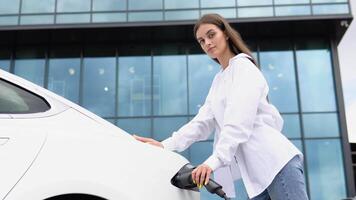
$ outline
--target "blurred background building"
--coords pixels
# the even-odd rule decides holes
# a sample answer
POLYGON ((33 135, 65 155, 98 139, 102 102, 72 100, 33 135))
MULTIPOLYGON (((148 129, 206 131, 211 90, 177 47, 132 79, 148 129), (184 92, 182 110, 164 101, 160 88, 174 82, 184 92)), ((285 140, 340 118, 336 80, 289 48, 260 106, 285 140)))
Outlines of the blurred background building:
MULTIPOLYGON (((349 0, 151 0, 147 1, 139 0, 0 0, 0 68, 9 71, 57 93, 79 104, 120 127, 128 132, 163 140, 180 127, 194 117, 203 103, 214 75, 219 71, 219 66, 201 51, 193 35, 193 25, 200 16, 206 13, 218 13, 227 18, 242 35, 252 50, 270 86, 270 100, 280 111, 285 121, 283 133, 305 154, 305 173, 310 200, 338 200, 355 195, 351 156, 347 133, 337 46, 352 20, 349 0)), ((208 141, 198 142, 182 153, 187 158, 196 165, 202 162, 212 153, 212 136, 208 141)), ((242 181, 235 184, 238 191, 238 199, 247 199, 242 181)), ((203 191, 202 200, 218 199, 203 191)))

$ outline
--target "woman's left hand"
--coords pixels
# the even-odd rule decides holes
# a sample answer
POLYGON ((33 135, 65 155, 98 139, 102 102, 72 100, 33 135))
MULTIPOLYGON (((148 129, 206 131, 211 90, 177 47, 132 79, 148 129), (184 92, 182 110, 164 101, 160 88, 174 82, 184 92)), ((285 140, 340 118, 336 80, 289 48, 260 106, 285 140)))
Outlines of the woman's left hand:
POLYGON ((195 184, 200 188, 204 185, 205 185, 209 182, 210 176, 212 172, 212 170, 209 166, 205 164, 202 164, 198 166, 192 171, 192 179, 195 184))

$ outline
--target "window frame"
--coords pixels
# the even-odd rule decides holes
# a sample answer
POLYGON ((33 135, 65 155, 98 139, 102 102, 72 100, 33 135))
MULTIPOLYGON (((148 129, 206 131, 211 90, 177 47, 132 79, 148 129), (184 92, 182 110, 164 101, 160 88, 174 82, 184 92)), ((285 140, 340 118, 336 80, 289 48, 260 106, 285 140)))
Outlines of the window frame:
POLYGON ((45 113, 51 110, 52 108, 51 104, 43 97, 41 95, 37 94, 30 90, 18 85, 18 84, 13 83, 10 81, 3 78, 0 78, 0 82, 4 82, 17 88, 31 95, 36 97, 40 100, 46 105, 49 107, 43 110, 45 111, 41 112, 3 112, 5 113, 0 112, 0 119, 3 118, 12 118, 13 115, 30 115, 34 114, 45 113), (6 117, 7 116, 9 117, 6 117))

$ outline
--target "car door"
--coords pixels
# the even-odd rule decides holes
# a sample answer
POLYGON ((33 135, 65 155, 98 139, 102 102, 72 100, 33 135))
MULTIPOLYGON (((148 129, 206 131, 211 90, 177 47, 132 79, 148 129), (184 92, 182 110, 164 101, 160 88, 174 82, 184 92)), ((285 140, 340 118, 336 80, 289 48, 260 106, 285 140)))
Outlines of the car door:
POLYGON ((44 130, 42 132, 38 118, 31 118, 32 114, 44 112, 50 109, 50 107, 46 100, 32 92, 16 85, 4 79, 0 78, 0 199, 4 199, 11 190, 31 166, 44 144, 46 139, 46 134, 44 130), (16 116, 22 116, 19 118, 16 116))

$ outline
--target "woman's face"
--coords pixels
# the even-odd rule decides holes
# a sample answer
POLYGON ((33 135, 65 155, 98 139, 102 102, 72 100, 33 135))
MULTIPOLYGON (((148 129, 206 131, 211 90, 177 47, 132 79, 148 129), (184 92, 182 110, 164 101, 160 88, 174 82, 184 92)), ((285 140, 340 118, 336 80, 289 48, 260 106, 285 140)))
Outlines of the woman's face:
POLYGON ((197 40, 201 47, 204 51, 207 54, 212 58, 217 58, 219 57, 228 51, 229 51, 229 49, 227 41, 227 37, 225 33, 215 25, 213 24, 201 24, 197 30, 196 35, 197 40))

